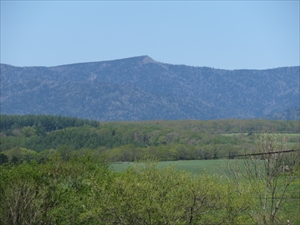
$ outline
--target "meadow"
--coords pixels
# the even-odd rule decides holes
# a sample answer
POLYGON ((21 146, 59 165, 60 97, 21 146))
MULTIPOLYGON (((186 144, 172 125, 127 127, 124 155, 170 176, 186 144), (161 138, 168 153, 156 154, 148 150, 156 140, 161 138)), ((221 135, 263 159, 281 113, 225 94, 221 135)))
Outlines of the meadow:
MULTIPOLYGON (((220 175, 223 175, 228 169, 230 164, 234 164, 238 163, 242 166, 243 162, 244 161, 240 159, 238 160, 218 159, 220 160, 190 160, 168 161, 162 161, 158 162, 157 168, 159 169, 161 168, 165 168, 169 166, 173 166, 178 170, 184 170, 189 172, 195 175, 198 174, 220 175)), ((134 166, 135 162, 115 162, 110 164, 110 169, 116 172, 124 172, 128 167, 133 166, 134 166)))

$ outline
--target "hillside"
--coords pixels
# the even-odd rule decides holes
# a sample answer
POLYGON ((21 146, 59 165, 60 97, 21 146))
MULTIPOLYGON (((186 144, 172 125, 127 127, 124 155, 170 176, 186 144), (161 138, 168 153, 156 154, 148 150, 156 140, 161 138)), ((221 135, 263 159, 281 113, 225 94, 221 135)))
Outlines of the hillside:
MULTIPOLYGON (((300 103, 299 103, 298 107, 289 108, 289 109, 279 112, 274 113, 267 117, 266 117, 267 119, 278 120, 300 120, 300 103)), ((300 99, 298 100, 300 101, 300 99)))
POLYGON ((160 119, 164 120, 197 119, 207 120, 211 119, 236 118, 244 119, 255 118, 266 118, 274 114, 299 106, 299 66, 262 70, 228 70, 167 64, 156 61, 147 56, 140 56, 131 58, 109 61, 82 63, 52 67, 18 67, 1 64, 1 113, 10 114, 44 114, 68 116, 106 121, 132 121, 160 119))

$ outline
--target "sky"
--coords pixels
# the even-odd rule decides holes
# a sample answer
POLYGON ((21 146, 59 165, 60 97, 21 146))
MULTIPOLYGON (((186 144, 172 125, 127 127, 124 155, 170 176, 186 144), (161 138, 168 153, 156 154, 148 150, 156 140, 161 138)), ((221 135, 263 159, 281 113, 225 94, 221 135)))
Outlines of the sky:
POLYGON ((159 62, 174 64, 182 64, 192 66, 204 66, 223 69, 264 69, 300 65, 299 56, 300 52, 299 45, 299 1, 152 1, 13 1, 1 0, 1 63, 17 66, 52 66, 75 63, 112 60, 137 56, 147 55, 159 62))

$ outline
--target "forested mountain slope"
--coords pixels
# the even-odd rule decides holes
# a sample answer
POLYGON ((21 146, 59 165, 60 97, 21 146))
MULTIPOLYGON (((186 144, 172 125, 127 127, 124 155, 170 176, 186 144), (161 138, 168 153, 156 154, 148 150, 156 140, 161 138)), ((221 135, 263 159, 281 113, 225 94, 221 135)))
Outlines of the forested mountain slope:
MULTIPOLYGON (((299 103, 298 107, 295 107, 284 110, 280 112, 277 112, 272 114, 265 118, 268 118, 266 119, 279 120, 298 120, 299 122, 300 114, 300 103, 299 103)), ((299 101, 300 102, 300 98, 299 101)))
POLYGON ((53 67, 18 67, 1 64, 1 113, 10 114, 47 114, 69 116, 107 121, 117 121, 124 120, 131 121, 161 119, 173 120, 184 119, 256 118, 263 118, 275 113, 299 106, 299 66, 262 70, 227 70, 160 63, 147 56, 109 61, 73 64, 53 67))

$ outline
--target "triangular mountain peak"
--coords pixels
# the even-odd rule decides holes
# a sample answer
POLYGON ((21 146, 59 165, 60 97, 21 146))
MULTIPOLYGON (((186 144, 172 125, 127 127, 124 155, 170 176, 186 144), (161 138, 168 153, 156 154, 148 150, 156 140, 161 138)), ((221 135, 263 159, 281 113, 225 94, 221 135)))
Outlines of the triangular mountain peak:
POLYGON ((143 56, 143 64, 153 63, 157 63, 157 61, 156 61, 147 55, 145 56, 143 56))

